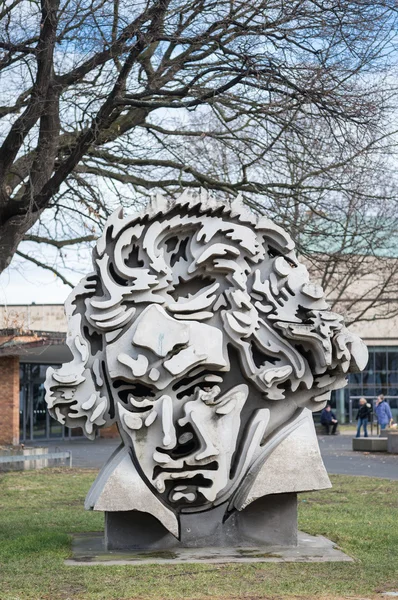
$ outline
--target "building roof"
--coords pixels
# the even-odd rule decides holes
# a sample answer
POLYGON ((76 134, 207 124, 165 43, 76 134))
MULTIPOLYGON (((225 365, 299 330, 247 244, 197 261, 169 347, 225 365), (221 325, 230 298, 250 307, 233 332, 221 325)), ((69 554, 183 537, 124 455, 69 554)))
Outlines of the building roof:
POLYGON ((64 332, 25 331, 21 329, 0 329, 0 356, 18 356, 25 355, 30 349, 59 345, 64 345, 66 336, 64 332))
POLYGON ((62 304, 36 304, 0 305, 0 329, 16 329, 29 332, 33 331, 38 332, 61 332, 65 333, 67 330, 67 322, 62 304))

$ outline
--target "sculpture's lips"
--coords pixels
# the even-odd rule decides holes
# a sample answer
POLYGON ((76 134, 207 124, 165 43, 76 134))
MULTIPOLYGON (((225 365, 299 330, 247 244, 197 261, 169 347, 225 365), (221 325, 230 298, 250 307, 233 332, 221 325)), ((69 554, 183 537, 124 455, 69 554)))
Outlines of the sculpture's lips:
POLYGON ((203 464, 201 468, 197 468, 181 470, 160 470, 153 478, 153 483, 159 492, 162 493, 166 490, 166 483, 171 481, 173 486, 184 486, 184 488, 192 487, 205 488, 212 488, 215 480, 215 475, 213 475, 217 470, 213 468, 209 469, 203 464))

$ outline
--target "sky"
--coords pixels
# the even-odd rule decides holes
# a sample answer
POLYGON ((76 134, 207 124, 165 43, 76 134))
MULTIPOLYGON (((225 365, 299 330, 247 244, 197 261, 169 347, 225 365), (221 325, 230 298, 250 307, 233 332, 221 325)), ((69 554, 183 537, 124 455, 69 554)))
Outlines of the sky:
MULTIPOLYGON (((52 273, 36 266, 30 263, 25 262, 23 268, 12 266, 7 269, 0 276, 0 304, 30 304, 33 302, 37 304, 63 304, 71 290, 69 286, 65 285, 52 273)), ((82 276, 78 274, 74 279, 73 283, 76 283, 82 276)), ((88 264, 87 272, 91 269, 88 264)))
MULTIPOLYGON (((63 304, 72 289, 51 271, 40 267, 15 254, 10 265, 0 276, 0 305, 25 304, 63 304)), ((91 255, 93 243, 87 244, 83 247, 67 247, 62 250, 62 259, 51 245, 39 244, 25 241, 20 244, 19 249, 25 254, 40 262, 54 267, 74 286, 87 274, 93 270, 91 255)))

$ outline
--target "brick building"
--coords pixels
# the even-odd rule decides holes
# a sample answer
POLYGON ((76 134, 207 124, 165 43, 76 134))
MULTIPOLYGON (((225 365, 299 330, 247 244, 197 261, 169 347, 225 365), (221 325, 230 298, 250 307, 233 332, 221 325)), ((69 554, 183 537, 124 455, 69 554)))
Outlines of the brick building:
POLYGON ((33 306, 0 307, 0 444, 17 444, 25 441, 62 437, 69 434, 64 432, 62 426, 49 417, 44 400, 44 380, 47 367, 51 364, 57 365, 70 359, 70 353, 65 343, 66 322, 62 306, 33 306), (41 327, 47 325, 53 331, 41 331, 41 327))

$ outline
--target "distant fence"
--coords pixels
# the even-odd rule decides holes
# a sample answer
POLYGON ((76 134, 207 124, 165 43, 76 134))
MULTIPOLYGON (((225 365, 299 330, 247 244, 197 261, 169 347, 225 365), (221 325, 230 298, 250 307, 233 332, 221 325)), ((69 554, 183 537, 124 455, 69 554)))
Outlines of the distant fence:
POLYGON ((41 448, 7 449, 0 449, 0 472, 19 470, 24 470, 39 469, 47 467, 62 466, 72 467, 72 453, 69 451, 56 450, 49 453, 47 448, 39 447, 41 448))

